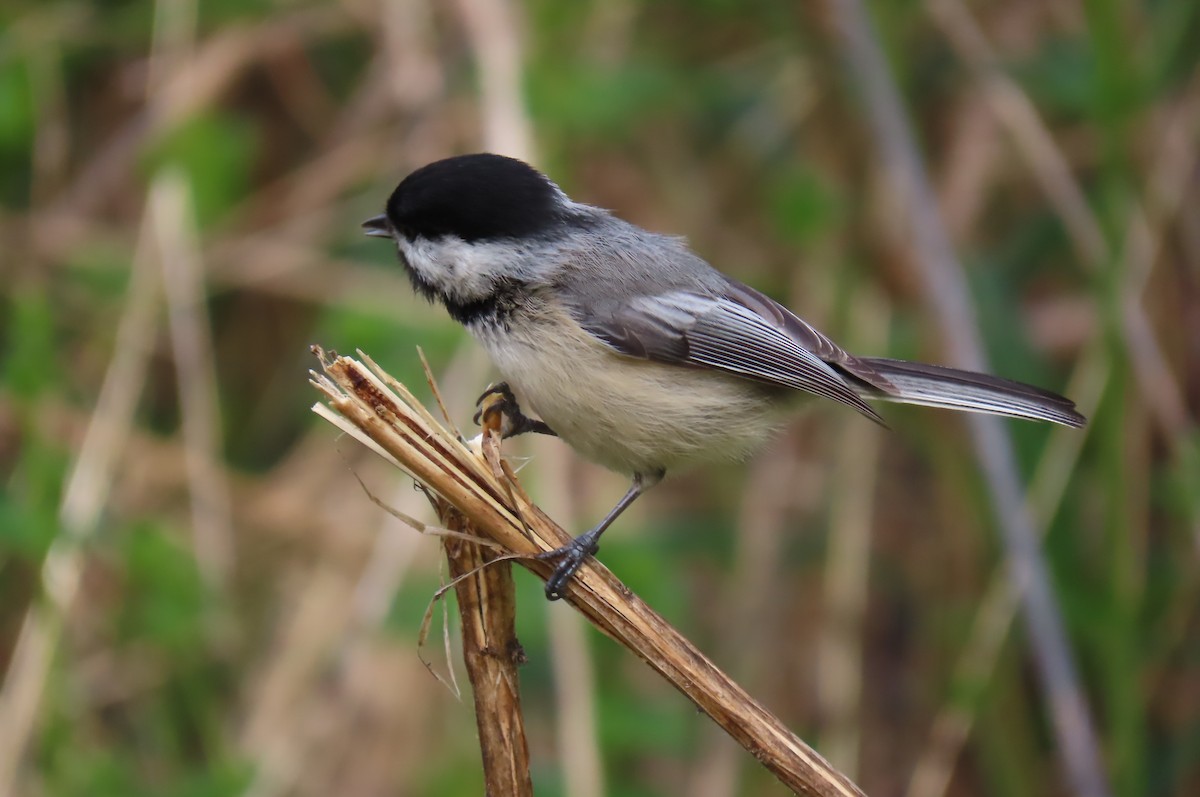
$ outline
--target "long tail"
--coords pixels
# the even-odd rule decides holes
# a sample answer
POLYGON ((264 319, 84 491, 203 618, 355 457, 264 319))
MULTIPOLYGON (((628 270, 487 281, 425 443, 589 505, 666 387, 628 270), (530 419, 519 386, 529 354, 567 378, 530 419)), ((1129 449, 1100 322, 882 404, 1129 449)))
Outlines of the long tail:
POLYGON ((1022 383, 988 375, 929 364, 882 358, 856 357, 850 362, 831 364, 851 377, 859 391, 866 397, 888 401, 1052 422, 1075 428, 1085 426, 1086 418, 1076 411, 1074 403, 1063 396, 1022 383))

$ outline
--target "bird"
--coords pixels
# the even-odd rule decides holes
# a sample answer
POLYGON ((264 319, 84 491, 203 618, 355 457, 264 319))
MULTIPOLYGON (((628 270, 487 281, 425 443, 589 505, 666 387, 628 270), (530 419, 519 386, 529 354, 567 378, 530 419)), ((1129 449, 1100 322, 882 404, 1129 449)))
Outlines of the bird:
POLYGON ((572 200, 554 181, 523 161, 492 153, 474 153, 437 160, 409 173, 389 196, 383 212, 362 223, 366 235, 391 240, 415 293, 443 306, 479 342, 504 380, 485 392, 505 414, 504 437, 531 432, 555 435, 583 457, 630 477, 630 488, 600 522, 564 546, 542 555, 556 563, 544 590, 551 601, 560 598, 583 562, 598 552, 601 535, 626 508, 669 473, 703 461, 744 458, 775 436, 803 396, 829 399, 883 425, 871 401, 897 402, 1083 427, 1086 421, 1068 398, 1037 387, 994 376, 931 364, 852 354, 777 301, 717 270, 690 249, 683 238, 648 231, 606 210, 572 200))

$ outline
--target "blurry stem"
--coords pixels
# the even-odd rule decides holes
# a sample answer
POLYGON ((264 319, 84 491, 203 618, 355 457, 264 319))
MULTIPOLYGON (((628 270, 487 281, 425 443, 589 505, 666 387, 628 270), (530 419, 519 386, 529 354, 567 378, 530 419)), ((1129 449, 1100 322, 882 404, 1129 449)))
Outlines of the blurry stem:
MULTIPOLYGON (((1126 299, 1141 294, 1161 246, 1165 226, 1178 215, 1197 156, 1187 145, 1197 121, 1198 92, 1192 91, 1188 100, 1169 123, 1147 189, 1144 212, 1135 208, 1126 237, 1124 272, 1127 276, 1126 299)), ((1010 624, 1016 600, 1009 585, 998 579, 991 584, 974 620, 972 633, 956 666, 954 680, 961 684, 980 683, 988 679, 1010 624)), ((910 797, 937 797, 946 793, 955 762, 970 732, 974 717, 972 709, 952 704, 942 709, 935 720, 927 746, 915 769, 907 792, 910 797)), ((1028 498, 1033 513, 1043 527, 1049 524, 1059 505, 1083 444, 1083 438, 1067 429, 1055 429, 1032 480, 1028 498)), ((1085 352, 1066 393, 1076 397, 1084 415, 1093 415, 1112 375, 1103 340, 1099 340, 1085 352)), ((1193 540, 1200 549, 1200 530, 1193 528, 1193 540)), ((1165 441, 1178 447, 1183 437, 1165 441)))
MULTIPOLYGON (((585 623, 576 613, 562 610, 552 604, 547 609, 548 632, 554 677, 554 688, 558 714, 556 726, 564 793, 568 797, 601 797, 606 793, 602 759, 596 728, 596 674, 589 648, 585 623)), ((578 513, 569 513, 566 517, 576 517, 578 513)))
POLYGON ((38 48, 29 58, 30 93, 40 99, 36 106, 36 134, 33 139, 30 207, 40 207, 63 182, 68 168, 70 151, 70 137, 68 119, 68 106, 61 65, 61 53, 57 48, 47 45, 38 48))
MULTIPOLYGON (((394 516, 385 514, 378 530, 366 563, 355 584, 348 631, 349 638, 343 646, 348 649, 363 641, 364 634, 373 633, 385 622, 393 600, 416 554, 420 537, 411 533, 411 526, 394 516)), ((416 514, 422 497, 407 484, 397 483, 394 494, 386 502, 402 512, 416 514)))
MULTIPOLYGON (((747 477, 738 516, 732 569, 718 604, 720 612, 714 623, 719 644, 716 657, 728 662, 732 675, 753 688, 763 679, 765 658, 763 653, 769 646, 779 613, 778 580, 783 551, 784 528, 795 499, 795 486, 800 479, 803 464, 789 436, 779 440, 767 451, 755 459, 747 477)), ((718 728, 705 730, 686 791, 692 797, 723 797, 744 793, 739 779, 743 758, 718 728)))
POLYGON ((1069 165, 1038 115, 1034 105, 1015 82, 996 66, 994 50, 983 32, 961 0, 926 0, 926 7, 932 18, 947 37, 958 56, 972 69, 994 114, 1010 133, 1019 151, 1028 160, 1032 174, 1062 219, 1070 238, 1082 260, 1090 268, 1098 272, 1108 257, 1108 247, 1102 230, 1089 206, 1084 192, 1072 175, 1069 165))
POLYGON ((217 396, 217 380, 205 303, 206 291, 186 179, 181 172, 171 169, 160 174, 152 183, 148 201, 161 263, 178 388, 186 468, 188 473, 194 552, 201 572, 210 587, 220 587, 228 578, 233 559, 232 524, 229 490, 220 466, 221 428, 217 396))
POLYGON ((443 66, 436 48, 439 38, 434 25, 432 0, 394 0, 378 5, 376 13, 381 14, 383 54, 386 61, 387 87, 398 110, 404 113, 416 115, 432 103, 444 97, 446 83, 443 66))
MULTIPOLYGON (((146 87, 148 100, 161 99, 167 88, 168 81, 177 78, 186 78, 193 73, 185 65, 191 60, 197 22, 197 0, 155 0, 154 5, 152 40, 146 87)), ((188 86, 176 85, 175 92, 183 94, 191 94, 188 86)))
MULTIPOLYGON (((1139 302, 1161 247, 1165 227, 1177 216, 1196 166, 1197 152, 1191 144, 1199 118, 1200 94, 1195 85, 1167 123, 1141 206, 1135 204, 1125 238, 1122 307, 1126 336, 1143 397, 1152 405, 1161 424, 1176 431, 1163 437, 1176 455, 1187 436, 1181 428, 1189 423, 1176 385, 1154 376, 1168 373, 1139 302)), ((1015 84, 992 66, 991 48, 973 19, 958 0, 928 0, 929 8, 965 60, 980 71, 999 118, 1008 125, 1042 182, 1060 184, 1057 190, 1046 189, 1090 268, 1098 272, 1108 254, 1107 246, 1077 184, 1034 109, 1015 84)), ((1010 584, 998 578, 989 588, 972 624, 972 632, 955 668, 955 683, 976 684, 987 681, 1009 628, 1017 601, 1010 584)), ((937 797, 946 793, 955 764, 973 725, 974 708, 951 703, 939 712, 907 790, 908 797, 937 797)), ((1083 438, 1069 430, 1055 429, 1032 480, 1028 498, 1033 513, 1043 527, 1053 519, 1082 448, 1083 438)), ((1103 341, 1098 341, 1085 352, 1066 393, 1076 397, 1084 414, 1092 416, 1112 376, 1103 341)), ((1193 529, 1193 539, 1200 550, 1200 529, 1193 529)))
MULTIPOLYGON (((1010 134, 1063 223, 1084 265, 1092 275, 1099 275, 1114 255, 1080 185, 1032 102, 1016 83, 997 66, 994 48, 962 0, 926 0, 926 7, 961 59, 972 69, 994 113, 1010 134)), ((1172 374, 1140 301, 1156 251, 1145 247, 1154 218, 1174 214, 1195 165, 1194 126, 1196 91, 1192 91, 1185 106, 1168 125, 1164 146, 1147 192, 1146 211, 1134 204, 1123 255, 1129 281, 1122 292, 1121 321, 1122 333, 1141 394, 1172 447, 1178 445, 1190 423, 1180 385, 1172 374)))
MULTIPOLYGON (((366 11, 368 24, 380 26, 383 66, 370 72, 330 126, 319 153, 281 179, 273 181, 246 200, 241 211, 254 215, 254 208, 286 197, 285 221, 277 228, 210 245, 208 279, 246 278, 259 293, 277 286, 290 291, 306 282, 301 271, 308 265, 331 282, 318 288, 314 301, 328 302, 331 295, 339 295, 345 306, 364 306, 346 290, 354 281, 345 267, 335 266, 320 240, 336 219, 345 219, 344 198, 346 183, 375 170, 386 145, 366 123, 374 112, 418 116, 424 106, 438 98, 445 87, 435 53, 437 41, 427 0, 398 0, 366 11), (221 262, 237 266, 223 272, 221 262)), ((240 743, 242 751, 257 763, 255 777, 244 794, 255 797, 294 793, 311 773, 312 762, 321 756, 324 746, 307 730, 329 721, 329 706, 321 700, 305 700, 329 674, 331 656, 339 688, 354 688, 354 662, 368 658, 373 635, 377 635, 417 554, 422 538, 400 519, 384 512, 370 552, 355 582, 344 585, 324 563, 306 577, 293 618, 262 666, 259 687, 249 691, 240 743)), ((404 477, 398 480, 386 504, 405 514, 418 514, 427 503, 404 477)), ((463 372, 476 372, 468 346, 463 345, 443 375, 442 384, 460 384, 463 372)), ((390 297, 394 292, 376 287, 365 292, 390 297)), ((398 147, 407 150, 408 137, 398 147)))
POLYGON ((60 533, 48 551, 41 570, 42 600, 37 599, 24 618, 0 694, 0 795, 14 794, 20 763, 32 735, 55 650, 65 618, 78 592, 83 561, 81 548, 94 531, 111 489, 118 463, 130 434, 134 413, 145 382, 159 311, 157 269, 152 253, 152 223, 148 217, 144 220, 135 254, 126 303, 117 331, 112 357, 82 443, 67 480, 59 510, 60 533))
POLYGON ((254 772, 241 797, 271 797, 296 793, 295 781, 307 772, 316 753, 298 746, 296 739, 303 736, 303 729, 313 727, 310 717, 314 711, 328 711, 328 704, 312 697, 321 691, 315 686, 328 671, 330 652, 340 638, 350 603, 349 587, 337 567, 328 562, 322 562, 303 574, 302 582, 290 584, 288 597, 279 603, 289 607, 271 645, 272 653, 261 664, 252 689, 246 690, 254 699, 246 708, 236 742, 239 753, 254 764, 254 772))
MULTIPOLYGON (((838 447, 838 454, 830 491, 829 551, 825 569, 823 624, 818 644, 817 687, 820 714, 827 729, 822 746, 834 766, 856 779, 860 752, 863 619, 867 604, 871 521, 873 512, 880 437, 880 427, 852 418, 848 420, 838 447)), ((858 335, 854 345, 868 351, 883 350, 888 324, 888 307, 873 291, 864 290, 856 294, 852 327, 858 335)))
MULTIPOLYGON (((1079 797, 1104 797, 1110 793, 1090 714, 1085 701, 1049 577, 1024 500, 1011 443, 998 419, 974 414, 966 418, 1007 550, 1010 575, 1019 589, 1033 653, 1070 786, 1079 797)), ((846 59, 863 92, 863 100, 885 164, 910 211, 920 274, 940 327, 950 360, 955 366, 972 370, 987 370, 963 275, 938 216, 935 200, 897 92, 867 14, 859 0, 830 0, 843 38, 846 59)))
POLYGON ((1142 201, 1133 203, 1122 252, 1121 323, 1128 354, 1145 402, 1153 409, 1174 455, 1179 456, 1179 444, 1186 439, 1192 425, 1181 389, 1171 372, 1141 302, 1155 264, 1161 251, 1165 228, 1179 215, 1200 159, 1195 140, 1200 122, 1200 79, 1196 79, 1181 105, 1163 122, 1164 132, 1157 148, 1158 156, 1150 170, 1142 201))
MULTIPOLYGON (((206 314, 206 291, 186 176, 177 169, 166 169, 155 176, 146 199, 163 272, 163 282, 178 390, 186 469, 188 477, 194 554, 201 573, 209 587, 218 587, 226 581, 232 560, 230 496, 220 468, 220 424, 216 392, 217 381, 206 314)), ((179 80, 173 90, 179 98, 193 94, 191 59, 197 24, 197 0, 155 0, 147 88, 147 104, 166 96, 169 82, 179 80)))
MULTIPOLYGON (((0 795, 13 794, 22 758, 32 736, 54 653, 67 614, 79 590, 83 561, 82 544, 94 531, 112 485, 118 461, 128 440, 138 399, 144 387, 157 319, 157 282, 151 241, 157 231, 152 208, 146 210, 134 260, 127 302, 117 332, 114 353, 78 455, 68 478, 59 511, 61 532, 48 551, 40 575, 45 599, 34 603, 24 618, 0 695, 0 786, 0 795)), ((156 39, 156 49, 163 44, 156 39)))
POLYGON ((51 206, 37 218, 34 230, 39 253, 49 257, 60 257, 86 240, 87 222, 103 209, 105 203, 136 168, 136 162, 147 142, 171 126, 208 107, 249 67, 295 45, 297 38, 339 33, 346 28, 347 17, 335 7, 311 7, 292 13, 273 16, 260 25, 232 28, 210 36, 196 50, 183 71, 173 74, 145 109, 113 133, 78 171, 78 177, 56 194, 51 206))
MULTIPOLYGON (((557 712, 556 732, 564 794, 568 797, 601 797, 605 792, 602 758, 596 730, 596 676, 583 620, 574 612, 566 611, 558 603, 542 602, 546 613, 557 712)), ((536 452, 537 466, 524 472, 537 479, 529 485, 529 490, 547 511, 568 529, 579 528, 579 472, 570 460, 571 454, 560 441, 544 438, 525 441, 536 452)))
MULTIPOLYGON (((994 577, 976 610, 966 642, 954 668, 952 683, 971 690, 989 681, 1017 609, 1018 599, 1013 582, 1002 573, 994 577)), ((915 767, 906 792, 909 797, 939 797, 947 793, 956 763, 973 726, 977 710, 975 702, 952 700, 935 717, 928 741, 915 767)), ((1086 439, 1071 429, 1054 429, 1034 473, 1027 496, 1031 511, 1043 535, 1057 512, 1086 439)), ((1078 398, 1080 411, 1089 417, 1097 409, 1110 377, 1110 367, 1103 341, 1099 341, 1085 352, 1068 386, 1068 394, 1078 398)))
POLYGON ((480 99, 483 113, 484 143, 488 150, 524 160, 533 160, 533 138, 522 92, 522 77, 521 37, 516 5, 510 0, 457 0, 461 18, 477 60, 477 73, 481 86, 480 99))

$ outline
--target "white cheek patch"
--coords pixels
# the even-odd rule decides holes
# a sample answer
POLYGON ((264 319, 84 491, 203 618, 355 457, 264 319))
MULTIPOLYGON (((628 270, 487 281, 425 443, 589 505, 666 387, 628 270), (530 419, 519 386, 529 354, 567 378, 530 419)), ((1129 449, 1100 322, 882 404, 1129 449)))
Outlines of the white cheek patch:
POLYGON ((469 302, 485 298, 492 294, 497 280, 512 275, 518 253, 511 244, 495 243, 469 243, 453 236, 437 239, 419 239, 412 242, 402 238, 398 242, 399 251, 419 278, 442 293, 457 300, 469 302))

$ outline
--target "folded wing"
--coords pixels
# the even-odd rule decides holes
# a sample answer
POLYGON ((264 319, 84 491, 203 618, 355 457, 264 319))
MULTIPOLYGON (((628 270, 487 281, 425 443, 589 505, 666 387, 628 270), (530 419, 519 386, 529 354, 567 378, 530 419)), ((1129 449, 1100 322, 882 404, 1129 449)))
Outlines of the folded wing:
POLYGON ((1087 421, 1075 410, 1073 402, 1057 394, 1018 382, 984 374, 922 363, 850 355, 822 333, 770 298, 736 281, 728 280, 724 291, 716 295, 679 290, 627 300, 599 299, 576 314, 583 328, 622 354, 659 362, 710 368, 747 378, 815 394, 850 406, 876 422, 883 423, 864 398, 1052 422, 1073 427, 1083 426, 1087 421))
POLYGON ((579 323, 589 332, 624 355, 666 363, 711 368, 758 381, 812 393, 850 406, 881 424, 882 420, 838 371, 793 336, 781 324, 728 295, 704 295, 686 291, 671 291, 653 296, 639 296, 629 300, 601 299, 578 312, 579 323))

